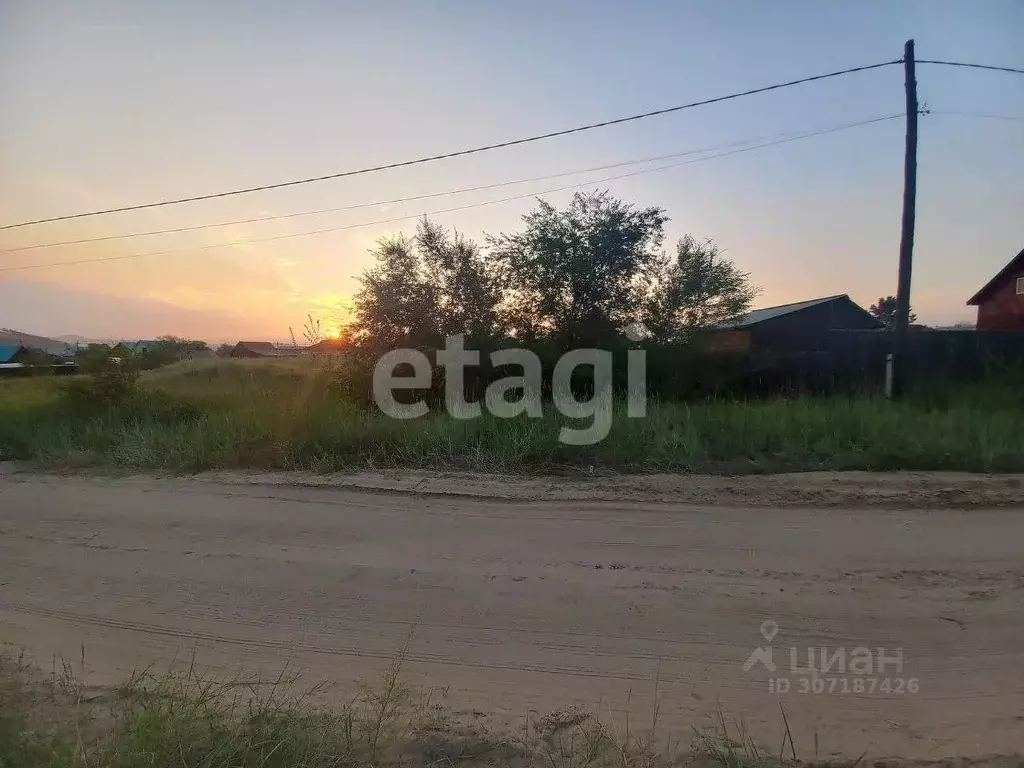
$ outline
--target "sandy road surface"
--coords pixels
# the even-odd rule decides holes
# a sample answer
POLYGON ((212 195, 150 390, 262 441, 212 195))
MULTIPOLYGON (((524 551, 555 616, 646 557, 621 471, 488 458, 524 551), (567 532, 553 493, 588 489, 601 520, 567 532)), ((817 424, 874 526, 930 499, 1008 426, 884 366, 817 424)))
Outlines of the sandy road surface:
POLYGON ((933 757, 1024 751, 1024 509, 972 510, 749 509, 628 502, 519 502, 152 479, 54 478, 18 474, 0 480, 0 640, 27 646, 44 661, 56 652, 76 660, 85 645, 88 683, 115 682, 136 666, 196 653, 200 664, 277 671, 287 662, 311 678, 350 680, 382 669, 411 634, 407 672, 413 683, 450 686, 448 701, 458 710, 490 713, 515 725, 526 713, 576 703, 647 722, 657 678, 661 725, 684 737, 719 705, 771 745, 780 743, 779 701, 784 703, 800 749, 809 757, 815 730, 823 752, 933 757), (855 694, 852 675, 836 681, 833 693, 799 693, 802 678, 789 670, 791 646, 804 662, 808 647, 902 649, 903 668, 886 667, 873 694, 855 694), (789 677, 793 690, 782 696, 768 691, 769 672, 760 664, 747 673, 742 666, 755 647, 767 645, 758 628, 769 618, 781 627, 772 644, 777 676, 789 677))

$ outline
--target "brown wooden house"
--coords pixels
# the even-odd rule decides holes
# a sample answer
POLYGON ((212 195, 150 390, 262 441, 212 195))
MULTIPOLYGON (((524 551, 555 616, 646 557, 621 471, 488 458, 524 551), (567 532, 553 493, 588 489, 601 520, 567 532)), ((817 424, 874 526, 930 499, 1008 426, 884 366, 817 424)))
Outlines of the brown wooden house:
POLYGON ((1022 250, 966 303, 978 307, 977 330, 984 331, 1024 331, 1024 250, 1022 250))

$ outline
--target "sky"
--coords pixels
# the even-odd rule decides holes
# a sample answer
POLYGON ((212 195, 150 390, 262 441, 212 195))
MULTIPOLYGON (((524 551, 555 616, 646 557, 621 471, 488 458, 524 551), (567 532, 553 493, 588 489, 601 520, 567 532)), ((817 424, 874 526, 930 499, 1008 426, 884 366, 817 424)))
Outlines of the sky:
MULTIPOLYGON (((2 0, 0 9, 0 224, 304 178, 467 148, 671 106, 830 71, 900 58, 906 39, 915 38, 918 57, 1024 67, 1024 0, 868 0, 857 2, 526 0, 510 3, 457 0, 277 1, 263 0, 2 0)), ((377 238, 414 228, 416 216, 513 196, 527 197, 432 216, 475 239, 516 229, 544 190, 578 184, 668 211, 668 243, 688 234, 713 240, 762 288, 757 307, 846 293, 863 306, 896 291, 902 192, 904 121, 894 119, 724 156, 692 155, 684 166, 602 182, 602 178, 673 162, 652 163, 402 203, 384 201, 563 173, 647 157, 777 139, 904 111, 902 68, 893 66, 537 143, 401 169, 216 200, 0 231, 0 268, 217 245, 208 249, 95 263, 0 271, 0 326, 46 335, 141 339, 169 333, 219 341, 285 338, 311 314, 331 330, 341 324, 377 238), (22 246, 340 207, 350 210, 172 234, 9 252, 22 246), (318 229, 336 231, 247 245, 244 241, 318 229)), ((921 116, 917 221, 912 304, 922 322, 945 325, 974 318, 965 301, 1024 246, 1024 121, 939 113, 960 112, 1024 118, 1024 75, 919 65, 919 98, 934 113, 921 116)), ((540 196, 563 206, 573 189, 540 196)))

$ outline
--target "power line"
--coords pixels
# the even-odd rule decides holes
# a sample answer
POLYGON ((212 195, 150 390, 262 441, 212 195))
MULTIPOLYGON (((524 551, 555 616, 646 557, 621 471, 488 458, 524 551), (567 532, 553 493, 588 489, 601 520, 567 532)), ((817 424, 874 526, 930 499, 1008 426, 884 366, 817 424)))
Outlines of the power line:
POLYGON ((1024 122, 1024 116, 1003 115, 997 114, 973 112, 944 110, 929 110, 930 114, 959 116, 976 118, 991 119, 1007 121, 1024 122))
POLYGON ((711 155, 570 185, 433 211, 428 213, 401 216, 322 229, 230 242, 216 243, 200 246, 152 252, 148 252, 6 267, 0 267, 0 272, 5 272, 133 259, 151 256, 158 256, 200 251, 216 248, 262 243, 347 230, 414 219, 423 216, 433 216, 524 199, 651 173, 714 159, 871 124, 902 118, 903 114, 892 114, 841 125, 833 126, 768 142, 744 147, 711 155))
POLYGON ((902 58, 884 62, 821 74, 666 108, 518 139, 441 154, 365 168, 282 182, 190 197, 164 200, 154 202, 45 218, 0 226, 0 230, 10 229, 59 221, 187 203, 283 188, 410 166, 500 149, 635 121, 726 101, 844 75, 876 69, 901 63, 902 58))
POLYGON ((919 59, 914 63, 921 64, 926 64, 943 65, 1006 72, 1011 73, 1024 74, 1024 69, 1020 69, 1008 67, 970 63, 940 60, 923 60, 919 59))
MULTIPOLYGON (((0 250, 2 254, 147 236, 183 233, 236 225, 241 225, 361 209, 385 205, 392 205, 498 188, 635 165, 717 151, 759 142, 769 139, 779 139, 793 137, 794 131, 766 136, 761 136, 716 146, 627 160, 621 162, 563 172, 406 197, 355 204, 344 206, 241 219, 204 224, 78 239, 22 246, 0 250)), ((838 130, 864 124, 859 122, 827 129, 838 130)))

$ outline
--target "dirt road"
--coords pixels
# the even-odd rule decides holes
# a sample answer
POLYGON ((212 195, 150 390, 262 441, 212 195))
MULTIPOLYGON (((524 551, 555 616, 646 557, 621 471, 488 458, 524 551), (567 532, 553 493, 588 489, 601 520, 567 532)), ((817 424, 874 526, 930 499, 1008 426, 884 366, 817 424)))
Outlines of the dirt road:
POLYGON ((465 715, 483 711, 516 727, 529 709, 541 711, 577 703, 621 722, 628 709, 633 727, 649 724, 655 690, 660 703, 660 727, 685 739, 720 706, 775 749, 781 741, 780 701, 784 704, 801 756, 811 757, 816 733, 822 757, 833 753, 932 757, 1024 751, 1024 510, 747 509, 646 502, 505 501, 215 483, 186 480, 69 478, 17 475, 0 479, 0 639, 30 648, 47 666, 52 653, 78 660, 84 644, 88 683, 115 683, 136 666, 195 654, 199 663, 228 670, 300 668, 308 679, 350 680, 380 671, 408 641, 406 673, 415 684, 449 686, 448 703, 465 715), (791 665, 791 648, 804 668, 810 648, 820 668, 822 645, 835 664, 818 685, 791 665), (864 655, 854 662, 856 646, 871 648, 872 675, 838 672, 837 650, 864 672, 864 655), (752 651, 770 646, 775 672, 767 671, 764 651, 744 670, 752 651), (770 678, 784 678, 789 692, 769 691, 770 678))

